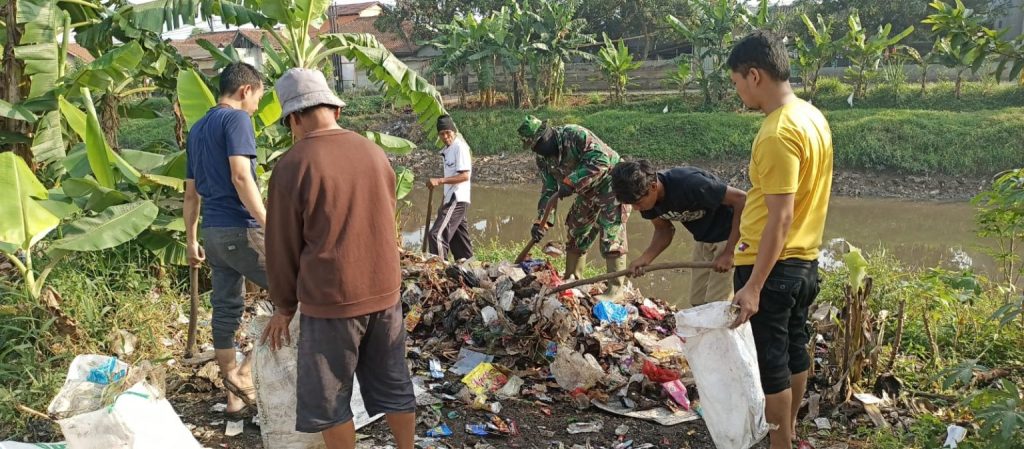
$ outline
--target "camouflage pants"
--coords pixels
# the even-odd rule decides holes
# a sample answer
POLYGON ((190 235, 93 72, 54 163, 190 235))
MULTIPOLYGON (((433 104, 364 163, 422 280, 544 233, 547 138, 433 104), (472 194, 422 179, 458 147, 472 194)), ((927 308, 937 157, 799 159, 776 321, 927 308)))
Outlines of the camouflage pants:
POLYGON ((592 196, 577 195, 573 205, 570 209, 566 220, 567 232, 567 249, 586 253, 600 235, 601 254, 605 257, 613 255, 625 255, 627 251, 627 238, 625 226, 631 209, 630 205, 622 205, 614 198, 614 194, 608 188, 609 192, 602 192, 592 196))

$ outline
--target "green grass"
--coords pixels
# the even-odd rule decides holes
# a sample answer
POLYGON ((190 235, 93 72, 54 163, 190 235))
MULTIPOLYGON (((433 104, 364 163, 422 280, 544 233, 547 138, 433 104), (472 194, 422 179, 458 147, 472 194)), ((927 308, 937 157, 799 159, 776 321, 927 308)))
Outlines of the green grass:
POLYGON ((147 251, 133 243, 115 249, 96 253, 77 253, 62 264, 51 274, 49 285, 61 295, 60 308, 76 321, 85 338, 72 338, 59 334, 54 327, 50 313, 38 305, 22 299, 17 278, 0 278, 0 400, 0 433, 5 439, 24 440, 30 437, 26 432, 30 419, 26 414, 16 411, 18 403, 42 412, 62 384, 72 359, 79 354, 111 354, 108 339, 123 329, 138 337, 135 351, 126 362, 133 364, 146 360, 156 362, 169 358, 179 346, 164 347, 163 338, 177 338, 180 326, 176 325, 179 307, 185 303, 178 294, 175 281, 188 278, 180 273, 159 279, 152 273, 153 260, 147 251))
MULTIPOLYGON (((858 109, 826 112, 834 133, 835 163, 838 168, 875 169, 911 174, 941 173, 954 175, 985 174, 1024 165, 1024 155, 1017 136, 1024 135, 1024 108, 965 112, 880 109, 872 110, 858 109)), ((628 158, 646 158, 670 162, 685 162, 729 159, 742 160, 749 157, 750 146, 763 117, 754 113, 669 113, 604 109, 587 113, 554 109, 542 109, 531 112, 556 124, 577 123, 592 130, 614 149, 628 158)), ((453 115, 476 154, 501 154, 523 151, 514 131, 526 112, 514 108, 476 111, 454 111, 453 115)))

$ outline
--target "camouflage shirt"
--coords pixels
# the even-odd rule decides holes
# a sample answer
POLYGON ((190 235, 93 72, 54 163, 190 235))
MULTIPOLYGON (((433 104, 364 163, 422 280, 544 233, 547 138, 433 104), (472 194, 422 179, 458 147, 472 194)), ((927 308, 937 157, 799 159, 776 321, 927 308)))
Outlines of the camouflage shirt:
POLYGON ((576 194, 586 196, 595 196, 611 188, 610 170, 620 161, 620 156, 591 131, 581 126, 571 124, 554 128, 556 144, 558 148, 558 158, 537 155, 536 160, 543 183, 543 189, 538 205, 538 218, 539 220, 549 199, 558 192, 560 183, 570 184, 576 194))

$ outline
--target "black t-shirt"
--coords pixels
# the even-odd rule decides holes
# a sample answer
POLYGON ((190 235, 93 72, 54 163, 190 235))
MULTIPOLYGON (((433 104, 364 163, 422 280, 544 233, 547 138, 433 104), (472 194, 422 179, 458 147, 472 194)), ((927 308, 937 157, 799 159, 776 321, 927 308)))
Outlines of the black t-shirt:
POLYGON ((732 208, 722 204, 727 188, 726 184, 713 175, 695 167, 681 167, 658 172, 658 179, 664 185, 665 195, 662 201, 649 210, 641 212, 642 217, 649 220, 659 218, 680 223, 691 232, 697 242, 715 243, 727 240, 731 230, 733 215, 732 208))

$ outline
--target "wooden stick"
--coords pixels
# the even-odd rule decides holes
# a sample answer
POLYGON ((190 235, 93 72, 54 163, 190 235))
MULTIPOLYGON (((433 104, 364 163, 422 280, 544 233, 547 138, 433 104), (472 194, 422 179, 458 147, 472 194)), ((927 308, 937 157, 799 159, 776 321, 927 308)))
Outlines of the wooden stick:
POLYGON ((17 404, 16 409, 22 412, 36 417, 42 419, 49 421, 53 421, 53 418, 48 415, 33 409, 21 404, 17 404))
POLYGON ((198 315, 199 289, 199 266, 192 266, 190 269, 190 310, 189 323, 185 353, 185 359, 192 358, 196 339, 198 315))
MULTIPOLYGON (((542 217, 540 221, 541 225, 546 228, 547 227, 548 219, 553 210, 557 204, 559 198, 556 193, 548 202, 546 206, 542 217)), ((524 249, 518 255, 514 262, 516 264, 523 263, 529 255, 532 249, 538 241, 533 239, 532 235, 530 240, 524 249)))
MULTIPOLYGON (((562 291, 581 286, 612 279, 632 273, 628 269, 601 275, 591 278, 564 284, 549 291, 548 294, 558 293, 562 291)), ((689 269, 698 269, 713 268, 713 262, 698 262, 688 261, 686 262, 679 262, 652 264, 644 268, 645 273, 662 270, 680 269, 684 268, 689 269)))
POLYGON ((425 223, 421 247, 421 252, 426 253, 428 248, 428 244, 427 239, 428 239, 431 217, 432 213, 433 187, 428 189, 428 199, 425 223))

